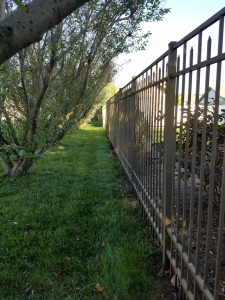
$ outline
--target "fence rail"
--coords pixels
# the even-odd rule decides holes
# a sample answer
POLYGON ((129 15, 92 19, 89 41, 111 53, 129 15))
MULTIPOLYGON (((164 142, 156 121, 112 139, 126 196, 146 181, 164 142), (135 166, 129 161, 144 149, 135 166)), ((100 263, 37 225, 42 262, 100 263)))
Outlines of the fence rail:
POLYGON ((163 266, 169 269, 176 285, 179 286, 180 299, 225 299, 225 235, 224 224, 225 202, 225 167, 224 148, 225 132, 218 112, 225 103, 225 95, 223 95, 223 84, 225 87, 225 62, 224 25, 225 7, 219 12, 178 42, 171 42, 167 51, 131 81, 106 103, 102 110, 103 126, 118 154, 120 160, 135 192, 141 202, 146 220, 150 222, 153 235, 161 240, 163 252, 163 266), (211 57, 212 41, 210 37, 205 45, 203 39, 209 26, 216 26, 218 42, 217 54, 211 57), (213 102, 209 99, 213 99, 214 108, 213 119, 209 120, 207 116, 209 107, 213 102), (217 187, 218 170, 217 165, 220 157, 221 174, 220 183, 221 189, 217 187), (199 99, 203 99, 202 105, 203 119, 199 117, 199 99), (196 56, 193 48, 187 51, 192 42, 197 49, 196 56), (208 128, 212 129, 212 140, 208 138, 208 128), (203 51, 207 51, 207 58, 203 59, 203 51), (206 171, 210 173, 206 182, 206 171), (200 155, 198 146, 202 149, 200 155))

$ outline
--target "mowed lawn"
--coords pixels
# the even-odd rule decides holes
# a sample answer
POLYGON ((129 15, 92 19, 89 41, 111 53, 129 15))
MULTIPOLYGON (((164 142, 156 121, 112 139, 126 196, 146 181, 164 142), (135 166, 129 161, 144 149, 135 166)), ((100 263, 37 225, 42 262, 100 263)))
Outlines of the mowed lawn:
POLYGON ((150 250, 146 232, 142 227, 137 212, 124 202, 126 195, 118 185, 118 179, 121 174, 121 168, 117 158, 110 154, 110 145, 105 133, 98 122, 92 122, 81 127, 76 134, 65 137, 58 146, 52 147, 45 155, 51 160, 43 159, 37 162, 30 170, 28 175, 16 178, 5 178, 0 165, 0 292, 0 299, 55 299, 77 299, 144 300, 156 300, 159 290, 151 274, 153 267, 151 261, 154 254, 150 250))

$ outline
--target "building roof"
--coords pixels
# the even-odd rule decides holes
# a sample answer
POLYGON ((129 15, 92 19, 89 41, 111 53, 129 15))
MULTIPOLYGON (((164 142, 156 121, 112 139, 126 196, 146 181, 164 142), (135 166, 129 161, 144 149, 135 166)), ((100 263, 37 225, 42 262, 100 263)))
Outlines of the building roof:
MULTIPOLYGON (((220 96, 225 99, 225 87, 220 87, 220 96)), ((216 87, 212 87, 212 88, 215 92, 216 88, 216 87)))
MULTIPOLYGON (((225 87, 221 87, 220 90, 220 98, 223 98, 221 99, 220 99, 219 103, 220 101, 220 103, 225 101, 225 87), (223 92, 224 98, 222 95, 223 92)), ((204 93, 199 99, 199 104, 203 98, 204 100, 205 95, 204 93)), ((209 92, 211 90, 215 92, 215 90, 216 88, 209 87, 209 92)))

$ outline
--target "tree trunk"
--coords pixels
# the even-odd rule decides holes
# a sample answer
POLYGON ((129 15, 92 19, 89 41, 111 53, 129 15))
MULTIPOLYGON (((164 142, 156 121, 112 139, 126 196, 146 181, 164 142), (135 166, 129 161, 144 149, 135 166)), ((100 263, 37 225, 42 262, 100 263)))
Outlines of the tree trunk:
POLYGON ((29 169, 33 164, 34 163, 33 160, 27 159, 22 159, 13 165, 13 166, 6 174, 7 176, 12 177, 20 176, 21 175, 26 174, 29 169))

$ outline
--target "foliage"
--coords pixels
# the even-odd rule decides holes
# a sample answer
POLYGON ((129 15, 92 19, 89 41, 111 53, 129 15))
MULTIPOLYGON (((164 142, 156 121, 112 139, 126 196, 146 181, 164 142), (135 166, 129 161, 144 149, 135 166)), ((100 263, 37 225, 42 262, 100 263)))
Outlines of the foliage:
POLYGON ((107 85, 104 88, 98 96, 98 102, 102 104, 100 105, 104 105, 111 97, 117 93, 117 89, 115 85, 115 82, 113 81, 111 82, 107 85))
MULTIPOLYGON (((0 145, 16 145, 23 148, 27 153, 34 153, 38 148, 43 153, 52 145, 58 142, 72 128, 76 127, 87 114, 92 110, 101 91, 112 79, 116 71, 113 59, 121 53, 127 53, 144 49, 150 32, 141 34, 141 21, 160 21, 169 10, 162 8, 162 2, 142 0, 134 1, 107 1, 98 0, 89 2, 66 19, 57 26, 46 33, 42 40, 21 51, 6 63, 0 73, 1 90, 0 101, 0 145)), ((33 164, 34 160, 25 165, 21 160, 8 171, 8 175, 14 176, 24 173, 33 164)), ((8 159, 12 160, 13 152, 8 152, 8 159)))
MULTIPOLYGON (((205 144, 204 141, 203 131, 204 113, 204 107, 198 106, 197 136, 196 141, 196 166, 194 171, 192 168, 193 151, 194 143, 194 134, 195 112, 190 110, 190 119, 189 123, 187 118, 183 125, 181 140, 182 139, 182 154, 181 163, 183 168, 185 165, 185 160, 187 159, 188 177, 196 174, 200 179, 200 171, 202 164, 202 160, 203 158, 204 172, 204 188, 207 193, 209 193, 210 185, 210 177, 212 157, 213 139, 214 117, 215 106, 213 105, 208 107, 207 115, 206 120, 206 127, 205 144), (187 157, 185 155, 185 147, 188 142, 188 148, 187 157)), ((216 148, 215 172, 215 176, 213 184, 214 186, 214 201, 219 202, 221 197, 222 181, 223 162, 224 150, 224 144, 225 128, 224 124, 225 110, 221 110, 224 112, 218 115, 218 120, 219 120, 217 133, 216 148)), ((177 147, 179 147, 179 142, 180 132, 177 132, 177 147)), ((184 117, 185 115, 187 117, 188 113, 187 109, 185 109, 184 117)), ((177 159, 180 157, 177 155, 177 159)))
POLYGON ((19 9, 20 9, 25 12, 29 11, 28 10, 26 6, 19 1, 21 0, 13 0, 14 4, 15 2, 19 9))
POLYGON ((32 159, 45 158, 44 156, 40 155, 41 151, 41 149, 39 149, 33 153, 26 153, 26 151, 20 147, 15 144, 11 144, 13 145, 3 145, 0 149, 3 152, 0 152, 1 157, 0 160, 1 161, 5 162, 9 162, 11 157, 12 161, 17 161, 21 159, 32 159))
POLYGON ((95 108, 92 114, 91 113, 91 118, 97 120, 99 120, 99 115, 100 115, 102 110, 102 106, 114 95, 117 93, 117 88, 116 90, 115 82, 110 82, 101 92, 96 99, 96 103, 94 107, 95 108))
MULTIPOLYGON (((134 300, 141 299, 156 299, 157 289, 155 279, 151 276, 150 269, 154 267, 153 261, 156 255, 154 248, 149 249, 148 233, 141 227, 141 223, 137 216, 137 211, 124 204, 127 195, 119 188, 117 179, 121 173, 120 165, 113 155, 109 155, 109 141, 99 123, 91 123, 84 126, 73 135, 68 135, 60 142, 58 146, 52 147, 46 152, 46 156, 51 159, 47 166, 44 160, 38 161, 31 170, 29 175, 15 178, 1 178, 1 187, 0 191, 1 205, 0 211, 1 225, 0 235, 1 241, 0 248, 1 266, 0 279, 1 283, 0 290, 1 300, 50 299, 89 299, 94 300, 101 299, 114 299, 119 295, 120 299, 134 300), (95 289, 98 282, 103 288, 102 295, 95 289)), ((0 174, 4 174, 0 165, 0 174)))
POLYGON ((83 117, 80 121, 72 126, 70 132, 72 133, 78 128, 82 125, 93 120, 98 121, 99 112, 101 111, 101 107, 103 106, 105 102, 107 102, 110 97, 116 93, 116 91, 115 82, 112 81, 106 85, 96 97, 94 103, 92 107, 83 117))

